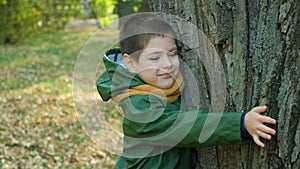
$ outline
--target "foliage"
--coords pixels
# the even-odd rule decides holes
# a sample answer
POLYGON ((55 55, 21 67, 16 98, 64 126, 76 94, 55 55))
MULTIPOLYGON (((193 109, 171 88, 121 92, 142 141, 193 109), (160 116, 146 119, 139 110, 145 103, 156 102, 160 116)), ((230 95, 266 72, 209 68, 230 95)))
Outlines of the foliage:
MULTIPOLYGON (((103 25, 106 25, 110 23, 110 22, 118 17, 117 15, 113 13, 113 10, 118 1, 114 0, 90 0, 91 8, 91 10, 97 14, 97 17, 100 17, 102 26, 103 25)), ((93 15, 92 17, 94 17, 93 15)))
MULTIPOLYGON (((0 26, 1 30, 0 35, 0 44, 7 43, 15 43, 24 41, 24 39, 42 32, 52 32, 63 29, 68 22, 70 17, 78 17, 83 15, 82 6, 82 0, 65 0, 67 1, 59 0, 0 0, 0 20, 1 18, 0 26)), ((113 20, 117 18, 118 16, 114 11, 115 6, 118 4, 118 0, 89 0, 91 6, 90 18, 100 18, 101 26, 109 24, 113 20)), ((147 0, 133 0, 134 6, 129 8, 135 8, 135 12, 144 11, 141 7, 147 0)))
POLYGON ((70 0, 66 1, 54 0, 42 0, 44 1, 36 0, 0 0, 0 17, 2 21, 0 26, 2 30, 0 34, 0 43, 13 43, 17 42, 22 41, 31 35, 37 34, 43 31, 50 32, 56 31, 64 27, 68 23, 68 19, 71 15, 75 15, 81 7, 80 0, 70 0))
MULTIPOLYGON (((0 169, 13 168, 105 168, 111 168, 116 157, 108 153, 99 146, 94 143, 85 133, 82 127, 77 119, 77 115, 73 107, 72 95, 71 91, 74 65, 81 48, 95 29, 88 31, 82 27, 74 29, 69 28, 64 31, 60 31, 56 33, 41 34, 24 40, 24 44, 20 45, 6 45, 0 46, 0 119, 1 123, 0 128, 0 169)), ((108 30, 103 30, 99 40, 102 43, 106 42, 108 38, 117 35, 116 31, 108 30)), ((106 111, 112 108, 106 107, 106 111)))

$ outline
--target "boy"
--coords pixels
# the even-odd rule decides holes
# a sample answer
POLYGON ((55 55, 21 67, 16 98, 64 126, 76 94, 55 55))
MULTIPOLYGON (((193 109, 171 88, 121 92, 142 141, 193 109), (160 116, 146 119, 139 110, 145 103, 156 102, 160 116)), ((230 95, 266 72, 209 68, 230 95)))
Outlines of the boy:
POLYGON ((123 153, 116 163, 115 168, 168 168, 173 169, 191 168, 192 157, 191 148, 218 145, 242 143, 252 136, 256 144, 261 147, 265 147, 258 137, 260 137, 270 140, 275 131, 263 124, 266 123, 275 124, 276 120, 259 114, 267 110, 266 106, 255 107, 247 113, 210 113, 218 120, 218 127, 211 132, 206 133, 212 133, 206 140, 198 136, 203 133, 202 129, 209 129, 210 124, 205 122, 209 113, 203 113, 198 110, 192 111, 183 111, 180 95, 183 88, 183 82, 179 67, 180 67, 175 34, 170 25, 155 15, 147 14, 138 14, 128 19, 120 31, 120 45, 121 49, 112 49, 108 51, 103 59, 107 70, 97 79, 97 88, 99 93, 104 101, 111 99, 121 107, 124 113, 123 126, 124 138, 123 153))

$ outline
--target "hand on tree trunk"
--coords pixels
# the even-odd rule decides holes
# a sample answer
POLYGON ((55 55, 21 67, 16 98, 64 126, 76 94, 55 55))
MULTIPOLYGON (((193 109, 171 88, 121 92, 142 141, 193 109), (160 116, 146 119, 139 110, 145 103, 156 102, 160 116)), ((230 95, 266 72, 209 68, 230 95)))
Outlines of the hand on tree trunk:
POLYGON ((268 140, 271 140, 272 136, 270 135, 275 135, 276 133, 277 132, 273 129, 265 125, 264 123, 275 124, 276 124, 276 120, 270 117, 261 115, 261 113, 265 112, 267 110, 267 106, 259 106, 254 108, 246 114, 245 119, 245 124, 244 122, 245 127, 249 133, 253 138, 254 142, 259 146, 264 148, 265 144, 261 142, 261 141, 259 137, 261 137, 268 140))

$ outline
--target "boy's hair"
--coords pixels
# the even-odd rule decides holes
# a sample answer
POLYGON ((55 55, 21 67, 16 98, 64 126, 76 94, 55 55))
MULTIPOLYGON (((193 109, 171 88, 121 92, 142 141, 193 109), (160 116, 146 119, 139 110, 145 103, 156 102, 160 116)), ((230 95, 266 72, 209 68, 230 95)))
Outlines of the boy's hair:
POLYGON ((153 14, 145 13, 141 13, 143 14, 138 14, 134 15, 127 20, 122 27, 120 33, 120 46, 122 53, 125 53, 131 55, 137 62, 142 50, 146 47, 151 39, 157 37, 167 37, 172 38, 176 41, 176 35, 173 29, 167 22, 163 20, 159 17, 153 14))

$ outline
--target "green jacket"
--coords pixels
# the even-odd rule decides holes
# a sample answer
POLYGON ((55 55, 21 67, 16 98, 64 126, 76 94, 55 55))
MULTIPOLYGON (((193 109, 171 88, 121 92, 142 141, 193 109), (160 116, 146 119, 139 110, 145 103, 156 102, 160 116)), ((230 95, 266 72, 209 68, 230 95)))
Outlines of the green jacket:
MULTIPOLYGON (((191 168, 191 148, 198 147, 243 143, 241 135, 243 129, 243 113, 205 113, 197 110, 193 111, 184 111, 180 100, 175 103, 170 103, 152 95, 134 95, 122 101, 120 105, 124 113, 123 126, 124 137, 123 154, 119 158, 114 168, 157 169, 174 169, 191 168)), ((97 79, 97 89, 103 100, 106 101, 119 94, 130 86, 133 86, 145 84, 138 76, 129 72, 122 64, 122 55, 119 49, 112 49, 108 51, 103 59, 106 69, 104 73, 97 79)))

